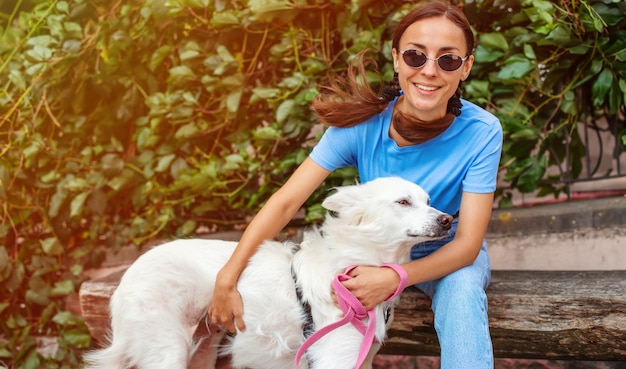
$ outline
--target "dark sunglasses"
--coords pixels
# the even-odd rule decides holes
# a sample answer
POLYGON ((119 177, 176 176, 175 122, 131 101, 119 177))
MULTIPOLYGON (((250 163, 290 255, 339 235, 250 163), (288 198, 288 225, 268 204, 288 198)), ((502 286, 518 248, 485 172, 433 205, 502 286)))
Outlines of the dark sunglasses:
POLYGON ((422 68, 426 64, 427 60, 431 60, 436 61, 439 66, 442 70, 450 72, 458 70, 462 66, 463 62, 469 57, 462 58, 461 56, 454 54, 443 54, 436 58, 430 58, 424 53, 415 49, 408 49, 400 51, 404 61, 409 67, 416 68, 422 68))

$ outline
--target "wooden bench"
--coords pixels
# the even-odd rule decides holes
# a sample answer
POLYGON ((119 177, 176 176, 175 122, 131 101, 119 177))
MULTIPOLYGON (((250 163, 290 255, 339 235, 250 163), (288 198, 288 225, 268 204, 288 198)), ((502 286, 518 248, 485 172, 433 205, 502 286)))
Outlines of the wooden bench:
MULTIPOLYGON (((568 359, 598 361, 626 361, 626 271, 494 271, 491 284, 487 292, 489 300, 489 318, 495 356, 503 358, 568 359)), ((433 315, 430 309, 430 299, 414 288, 408 288, 401 296, 401 300, 395 311, 395 318, 389 333, 389 337, 381 352, 385 354, 439 356, 439 346, 433 326, 433 315)), ((80 288, 79 299, 83 317, 96 342, 103 337, 109 326, 108 301, 118 283, 123 271, 119 271, 105 277, 85 282, 80 288)))

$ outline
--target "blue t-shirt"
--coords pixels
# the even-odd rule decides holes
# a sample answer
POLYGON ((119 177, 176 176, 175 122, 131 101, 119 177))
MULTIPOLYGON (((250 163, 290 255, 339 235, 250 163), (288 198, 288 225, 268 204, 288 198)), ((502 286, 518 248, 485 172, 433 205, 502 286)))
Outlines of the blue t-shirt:
POLYGON ((451 125, 440 135, 421 144, 400 147, 388 135, 395 100, 384 111, 355 126, 347 128, 329 127, 309 156, 319 165, 330 171, 347 166, 356 166, 362 183, 384 176, 398 176, 420 185, 431 196, 431 206, 449 214, 454 214, 459 211, 462 192, 487 193, 495 191, 502 144, 502 130, 499 120, 492 114, 472 103, 462 99, 461 115, 455 118, 451 125))

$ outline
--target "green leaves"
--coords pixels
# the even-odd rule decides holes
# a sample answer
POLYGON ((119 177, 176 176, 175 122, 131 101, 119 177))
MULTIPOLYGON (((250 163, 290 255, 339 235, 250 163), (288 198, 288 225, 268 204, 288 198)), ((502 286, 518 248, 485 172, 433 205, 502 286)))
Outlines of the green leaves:
POLYGON ((169 70, 169 76, 167 80, 168 83, 175 87, 179 86, 183 86, 187 83, 194 81, 197 77, 191 68, 184 65, 174 67, 169 70))
POLYGON ((526 76, 537 68, 536 64, 533 60, 529 60, 525 55, 517 54, 513 55, 503 62, 503 66, 498 73, 497 77, 502 80, 511 80, 520 79, 526 76))
POLYGON ((506 53, 509 49, 508 41, 502 33, 490 32, 492 33, 484 33, 479 36, 479 44, 486 49, 490 49, 499 50, 506 53))
MULTIPOLYGON (((502 122, 505 137, 501 169, 504 181, 510 185, 512 191, 533 192, 540 196, 557 195, 563 190, 545 173, 558 172, 568 166, 573 176, 581 170, 585 150, 578 132, 578 123, 603 118, 615 125, 612 130, 619 131, 618 114, 626 99, 622 86, 626 86, 626 44, 624 31, 626 4, 591 0, 567 3, 567 8, 546 0, 536 1, 521 1, 518 9, 514 6, 500 13, 497 22, 490 24, 482 22, 486 12, 498 12, 497 8, 477 8, 486 4, 466 4, 466 12, 477 17, 469 20, 478 28, 478 45, 475 52, 475 62, 470 80, 464 87, 464 97, 490 107, 502 122), (557 163, 564 167, 556 168, 557 163)), ((503 199, 510 197, 504 190, 503 199)))
POLYGON ((48 255, 59 255, 63 252, 63 248, 62 246, 56 237, 49 237, 45 239, 40 241, 42 248, 43 252, 48 255))
MULTIPOLYGON (((66 311, 64 297, 77 292, 82 271, 102 263, 105 248, 111 250, 160 238, 196 236, 198 230, 227 228, 244 225, 305 158, 321 133, 309 105, 327 79, 343 72, 355 53, 369 47, 386 81, 393 73, 389 36, 399 17, 411 7, 376 1, 245 0, 241 2, 194 0, 127 2, 104 2, 41 0, 32 8, 5 14, 0 45, 2 91, 0 101, 0 220, 0 333, 8 342, 0 342, 0 358, 20 361, 21 367, 39 367, 43 361, 31 332, 45 332, 58 338, 58 366, 79 367, 75 353, 91 343, 80 317, 66 311)), ((568 162, 577 174, 584 152, 575 126, 591 118, 614 122, 626 99, 626 33, 624 23, 625 2, 591 0, 567 2, 568 8, 547 0, 515 2, 467 1, 464 6, 478 38, 472 75, 463 85, 463 96, 493 111, 501 120, 505 136, 501 175, 509 191, 533 192, 548 196, 561 190, 548 181, 556 163, 568 162), (567 156, 563 143, 572 143, 567 156)), ((320 221, 324 211, 318 206, 328 187, 353 182, 358 175, 352 167, 333 173, 306 204, 306 222, 320 221)), ((615 127, 618 143, 626 147, 626 129, 615 127)), ((367 81, 379 85, 381 78, 371 70, 367 81)))
POLYGON ((295 6, 294 2, 290 0, 248 0, 248 5, 255 20, 263 22, 268 22, 275 19, 281 19, 286 20, 295 16, 296 11, 294 10, 295 6))

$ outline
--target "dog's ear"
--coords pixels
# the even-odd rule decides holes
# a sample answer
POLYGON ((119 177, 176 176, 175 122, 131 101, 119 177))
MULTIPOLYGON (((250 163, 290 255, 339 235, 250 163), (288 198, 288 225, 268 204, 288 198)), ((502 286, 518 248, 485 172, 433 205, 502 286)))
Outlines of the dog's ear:
POLYGON ((343 224, 356 225, 360 225, 366 223, 367 216, 365 210, 369 208, 362 205, 368 202, 367 190, 361 185, 350 185, 336 188, 336 192, 329 196, 322 202, 322 206, 329 211, 329 215, 333 216, 335 219, 343 224))
POLYGON ((345 212, 353 208, 358 204, 362 204, 363 190, 357 187, 360 185, 351 185, 349 186, 335 187, 336 192, 325 198, 326 199, 322 202, 322 206, 329 211, 340 213, 345 212))

